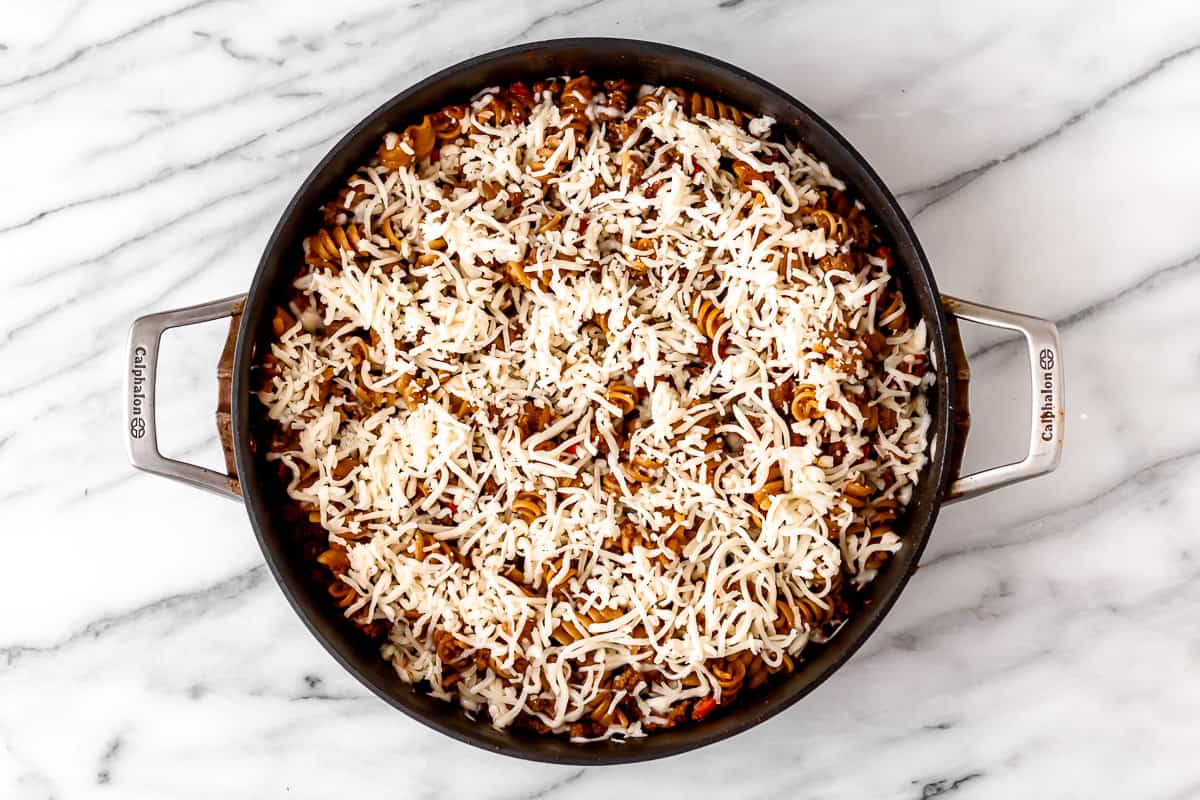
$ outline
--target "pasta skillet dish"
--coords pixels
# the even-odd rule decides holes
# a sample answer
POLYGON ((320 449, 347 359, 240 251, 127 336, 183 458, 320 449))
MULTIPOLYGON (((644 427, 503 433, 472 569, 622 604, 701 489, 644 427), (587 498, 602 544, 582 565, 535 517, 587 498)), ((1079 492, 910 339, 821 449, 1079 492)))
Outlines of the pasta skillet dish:
POLYGON ((323 207, 324 225, 308 237, 287 302, 275 310, 272 347, 256 361, 262 451, 276 467, 290 503, 285 511, 334 602, 378 644, 401 678, 492 723, 583 740, 630 737, 701 720, 794 667, 807 644, 828 639, 851 611, 851 598, 903 544, 896 527, 927 458, 925 323, 910 316, 876 226, 822 163, 772 135, 772 122, 689 91, 575 77, 490 89, 385 137, 376 155, 323 207))

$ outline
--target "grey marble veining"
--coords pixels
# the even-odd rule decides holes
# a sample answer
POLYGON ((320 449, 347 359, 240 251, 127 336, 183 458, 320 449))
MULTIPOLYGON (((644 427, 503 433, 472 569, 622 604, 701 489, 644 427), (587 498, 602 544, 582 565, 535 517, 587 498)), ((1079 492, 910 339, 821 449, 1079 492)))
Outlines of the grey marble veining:
MULTIPOLYGON (((759 0, 653 3, 626 0, 297 3, 277 0, 111 3, 54 0, 0 6, 0 266, 7 281, 0 307, 0 553, 0 798, 414 797, 581 798, 621 796, 833 798, 1200 797, 1200 539, 1200 335, 1200 15, 1192 2, 830 3, 759 0), (120 428, 125 331, 133 316, 244 291, 272 226, 300 181, 343 132, 394 93, 444 65, 510 43, 586 33, 651 38, 705 51, 767 77, 827 116, 873 163, 909 210, 944 292, 1057 320, 1063 335, 1068 406, 1066 458, 1056 475, 945 508, 916 577, 878 632, 839 673, 794 709, 735 739, 659 763, 607 769, 552 768, 491 756, 439 736, 392 710, 349 679, 305 632, 263 567, 241 507, 129 470, 120 428)), ((164 449, 214 466, 221 462, 211 421, 218 325, 167 336, 160 385, 164 449)), ((1025 355, 1015 342, 973 335, 971 465, 1017 455, 1024 437, 1025 355)))

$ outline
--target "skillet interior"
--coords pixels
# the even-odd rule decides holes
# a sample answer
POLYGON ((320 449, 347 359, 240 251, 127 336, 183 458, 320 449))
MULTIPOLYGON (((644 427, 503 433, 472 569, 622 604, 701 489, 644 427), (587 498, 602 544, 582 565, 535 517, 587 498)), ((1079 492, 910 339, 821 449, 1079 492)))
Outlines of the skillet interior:
POLYGON ((815 688, 857 650, 890 608, 918 562, 952 473, 951 455, 961 446, 952 421, 956 400, 949 389, 947 321, 925 256, 897 202, 860 155, 819 116, 780 90, 735 67, 700 54, 656 43, 599 38, 554 40, 510 48, 465 61, 428 78, 387 102, 347 134, 316 167, 284 212, 262 258, 243 312, 234 361, 233 408, 236 461, 247 508, 268 564, 296 612, 339 663, 384 700, 443 733, 491 751, 529 759, 562 763, 605 764, 648 760, 687 751, 729 737, 780 712, 815 688), (452 102, 460 102, 484 87, 577 72, 597 77, 624 77, 634 82, 689 87, 777 120, 776 130, 823 160, 866 206, 892 245, 898 276, 909 302, 926 322, 937 377, 930 398, 932 452, 902 526, 906 546, 894 556, 862 595, 860 605, 830 644, 809 647, 792 675, 759 692, 741 697, 727 712, 696 725, 624 743, 573 744, 556 738, 494 730, 487 722, 471 721, 457 708, 415 692, 334 607, 289 539, 273 470, 251 451, 250 365, 254 348, 268 345, 272 311, 302 255, 301 239, 320 224, 317 208, 358 166, 369 160, 384 133, 419 120, 421 114, 452 102))

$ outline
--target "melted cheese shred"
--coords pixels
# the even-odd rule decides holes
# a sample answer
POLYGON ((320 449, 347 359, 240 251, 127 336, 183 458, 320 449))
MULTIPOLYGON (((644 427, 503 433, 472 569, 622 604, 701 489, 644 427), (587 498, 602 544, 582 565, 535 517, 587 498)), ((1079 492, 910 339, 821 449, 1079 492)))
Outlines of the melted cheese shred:
POLYGON ((435 157, 398 168, 367 166, 352 178, 335 223, 356 225, 362 237, 331 263, 312 265, 296 281, 295 323, 273 345, 274 372, 258 397, 289 445, 271 453, 290 477, 288 492, 346 553, 347 616, 387 624, 385 654, 404 680, 419 684, 504 728, 523 716, 562 733, 606 703, 638 710, 606 726, 600 738, 644 735, 684 699, 722 696, 709 662, 750 652, 774 669, 829 633, 802 625, 804 603, 825 605, 839 574, 855 585, 871 579, 872 556, 901 548, 897 534, 875 535, 847 486, 868 486, 871 500, 906 505, 926 459, 925 324, 878 335, 885 345, 875 371, 864 357, 863 336, 881 330, 881 297, 894 288, 885 257, 871 255, 832 269, 851 242, 834 240, 808 213, 824 191, 843 188, 824 166, 800 149, 769 140, 771 119, 754 119, 747 127, 685 112, 676 96, 659 91, 624 142, 605 134, 621 116, 597 92, 587 103, 587 137, 573 138, 559 100, 538 96, 526 119, 499 125, 484 113, 496 91, 479 95, 435 157), (819 413, 798 420, 771 398, 783 383, 811 388, 819 413), (605 677, 628 666, 644 678, 613 693, 605 677), (705 302, 718 311, 711 340, 693 312, 705 302), (634 412, 625 418, 613 385, 633 387, 634 412), (748 164, 760 177, 741 188, 731 162, 748 164), (463 663, 452 685, 445 680, 450 652, 463 663), (536 498, 532 514, 513 513, 523 498, 536 498), (890 424, 867 425, 865 408, 890 424), (781 608, 798 623, 779 626, 781 608), (633 547, 613 546, 634 531, 633 547))

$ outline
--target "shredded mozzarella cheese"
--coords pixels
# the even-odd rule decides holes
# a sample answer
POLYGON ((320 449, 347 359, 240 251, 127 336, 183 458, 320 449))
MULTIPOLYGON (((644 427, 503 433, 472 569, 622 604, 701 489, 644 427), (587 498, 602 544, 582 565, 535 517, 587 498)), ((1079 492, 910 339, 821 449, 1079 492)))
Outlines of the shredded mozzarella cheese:
MULTIPOLYGON (((832 610, 830 588, 841 574, 869 581, 877 555, 903 546, 895 532, 876 534, 848 487, 869 487, 872 500, 906 504, 926 460, 928 420, 923 392, 924 323, 884 335, 877 370, 862 340, 906 313, 876 317, 892 281, 883 258, 872 255, 855 268, 816 267, 851 248, 815 223, 806 211, 822 190, 842 187, 821 162, 769 138, 773 119, 756 118, 747 125, 687 114, 670 93, 640 121, 639 133, 614 144, 602 123, 615 119, 600 93, 590 100, 588 136, 580 143, 570 134, 561 102, 539 97, 525 121, 480 119, 495 91, 475 99, 458 135, 432 160, 397 169, 369 166, 352 179, 340 222, 359 226, 362 241, 336 263, 316 264, 296 281, 297 319, 272 345, 272 372, 258 397, 287 444, 271 450, 288 479, 287 491, 346 553, 347 615, 389 626, 384 653, 403 677, 507 727, 523 715, 558 733, 594 712, 637 704, 638 718, 608 724, 601 737, 641 735, 685 699, 722 695, 710 662, 748 652, 775 668, 829 632, 779 620, 805 618, 804 603, 832 610), (784 384, 811 388, 815 413, 800 420, 779 407, 771 392, 784 384), (435 632, 451 635, 469 661, 451 687, 435 632), (613 693, 604 677, 624 666, 643 674, 641 681, 613 693), (711 340, 695 313, 702 301, 720 312, 711 340), (729 162, 745 163, 762 177, 740 187, 729 162), (624 416, 616 384, 632 388, 633 413, 624 416), (637 181, 621 171, 632 156, 645 166, 637 181), (527 287, 506 273, 508 262, 518 262, 527 287), (615 546, 631 530, 640 537, 632 547, 615 546), (517 513, 531 495, 536 514, 517 513)), ((388 133, 387 148, 408 147, 388 133)))

